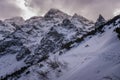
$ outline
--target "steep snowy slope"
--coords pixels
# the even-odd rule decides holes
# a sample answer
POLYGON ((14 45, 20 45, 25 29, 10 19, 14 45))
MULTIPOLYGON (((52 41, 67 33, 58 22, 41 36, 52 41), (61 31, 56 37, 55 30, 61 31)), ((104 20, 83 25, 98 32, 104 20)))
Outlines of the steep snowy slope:
POLYGON ((117 38, 117 34, 114 30, 115 28, 120 26, 120 16, 118 16, 113 19, 107 22, 105 25, 101 26, 100 27, 102 28, 98 28, 104 30, 101 32, 97 32, 96 35, 92 36, 91 37, 90 39, 86 38, 84 39, 86 40, 81 43, 80 43, 78 47, 74 48, 73 48, 64 55, 63 55, 59 58, 67 62, 69 65, 69 71, 66 72, 63 76, 56 80, 120 80, 120 51, 119 53, 120 47, 120 41, 118 37, 117 38))

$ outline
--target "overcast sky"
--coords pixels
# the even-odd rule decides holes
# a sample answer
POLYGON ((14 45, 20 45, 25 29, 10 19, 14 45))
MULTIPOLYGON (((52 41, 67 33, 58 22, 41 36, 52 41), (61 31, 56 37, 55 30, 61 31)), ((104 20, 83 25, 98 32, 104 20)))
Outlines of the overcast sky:
POLYGON ((87 18, 95 21, 99 14, 101 14, 107 19, 111 18, 116 15, 120 13, 120 0, 0 0, 0 19, 11 18, 11 17, 20 16, 24 17, 26 19, 31 17, 32 16, 43 15, 51 8, 57 8, 71 15, 75 14, 73 13, 78 13, 78 14, 83 16, 87 18))

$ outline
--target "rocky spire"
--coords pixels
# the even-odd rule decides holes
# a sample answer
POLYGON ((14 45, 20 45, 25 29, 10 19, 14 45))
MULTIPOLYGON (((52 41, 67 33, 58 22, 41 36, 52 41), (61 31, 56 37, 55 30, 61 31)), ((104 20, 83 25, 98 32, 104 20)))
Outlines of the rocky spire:
POLYGON ((105 23, 106 21, 102 15, 100 14, 95 24, 96 28, 97 27, 105 23))

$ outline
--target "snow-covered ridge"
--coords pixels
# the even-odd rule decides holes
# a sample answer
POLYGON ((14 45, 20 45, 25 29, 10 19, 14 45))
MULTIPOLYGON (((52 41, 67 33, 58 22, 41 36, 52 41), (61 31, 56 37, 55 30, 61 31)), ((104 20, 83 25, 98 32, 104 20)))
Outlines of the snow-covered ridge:
POLYGON ((3 22, 9 23, 15 25, 13 24, 19 25, 23 25, 25 21, 22 17, 14 17, 12 18, 3 20, 5 21, 3 22))

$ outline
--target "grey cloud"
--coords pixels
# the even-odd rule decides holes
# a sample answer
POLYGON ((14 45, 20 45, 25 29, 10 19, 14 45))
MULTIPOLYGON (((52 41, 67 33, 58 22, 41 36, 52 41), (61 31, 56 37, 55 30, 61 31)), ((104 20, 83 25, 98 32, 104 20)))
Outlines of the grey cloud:
MULTIPOLYGON (((0 0, 0 19, 12 18, 11 17, 20 16, 22 11, 20 8, 18 8, 15 4, 12 3, 11 1, 13 0, 0 0)), ((13 1, 14 1, 14 0, 13 1)))
MULTIPOLYGON (((43 15, 44 14, 51 8, 57 8, 69 14, 74 15, 72 14, 77 13, 88 18, 89 19, 96 20, 96 18, 97 18, 99 14, 101 14, 107 19, 111 18, 112 16, 113 18, 113 13, 115 9, 120 8, 120 0, 24 0, 27 2, 25 3, 27 7, 33 9, 37 11, 39 15, 43 15)), ((16 1, 14 0, 0 0, 0 19, 11 18, 9 17, 20 16, 22 14, 22 10, 16 5, 10 2, 12 1, 16 1)))
POLYGON ((109 19, 109 18, 113 17, 113 12, 116 8, 120 8, 120 0, 31 0, 31 2, 28 1, 30 0, 26 0, 29 2, 29 7, 31 7, 39 10, 39 13, 40 15, 43 14, 51 8, 57 8, 62 10, 66 12, 71 14, 72 16, 75 13, 77 13, 86 17, 90 19, 94 20, 99 16, 97 15, 102 14, 105 18, 109 19))

